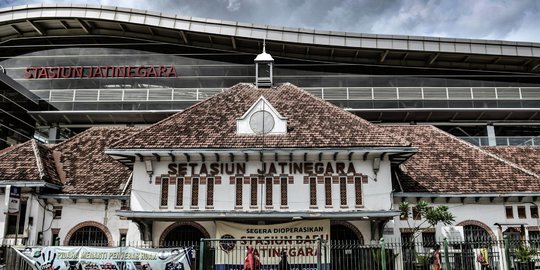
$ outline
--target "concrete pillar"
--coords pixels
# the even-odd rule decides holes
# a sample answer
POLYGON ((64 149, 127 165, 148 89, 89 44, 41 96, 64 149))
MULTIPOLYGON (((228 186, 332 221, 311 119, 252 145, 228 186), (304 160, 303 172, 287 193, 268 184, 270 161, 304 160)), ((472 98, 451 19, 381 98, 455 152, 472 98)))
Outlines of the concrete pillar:
POLYGON ((494 126, 492 124, 488 124, 487 127, 488 145, 491 146, 496 146, 496 138, 494 126))
POLYGON ((53 143, 58 143, 58 141, 60 138, 60 130, 58 126, 58 124, 55 124, 49 128, 48 133, 48 143, 55 144, 53 143))

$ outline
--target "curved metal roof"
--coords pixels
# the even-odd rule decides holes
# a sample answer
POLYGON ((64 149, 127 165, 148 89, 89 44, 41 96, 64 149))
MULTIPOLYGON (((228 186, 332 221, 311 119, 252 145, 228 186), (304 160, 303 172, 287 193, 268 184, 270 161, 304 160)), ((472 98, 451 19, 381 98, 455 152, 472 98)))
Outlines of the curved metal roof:
POLYGON ((3 53, 15 55, 21 46, 34 46, 36 39, 46 41, 49 45, 66 44, 66 38, 95 38, 95 43, 99 45, 103 38, 125 38, 148 42, 163 42, 180 45, 257 54, 261 51, 262 39, 266 39, 267 49, 273 56, 277 56, 309 60, 348 63, 360 63, 397 66, 462 69, 540 74, 540 43, 429 37, 364 34, 281 27, 171 15, 148 11, 107 6, 37 4, 0 9, 0 47, 13 49, 3 53))

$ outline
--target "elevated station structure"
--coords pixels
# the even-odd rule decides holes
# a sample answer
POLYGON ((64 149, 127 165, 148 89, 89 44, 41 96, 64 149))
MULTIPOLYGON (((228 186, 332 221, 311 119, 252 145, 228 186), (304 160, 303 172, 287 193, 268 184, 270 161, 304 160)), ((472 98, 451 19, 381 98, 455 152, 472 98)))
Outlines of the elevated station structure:
MULTIPOLYGON (((1 125, 3 145, 22 140, 20 133, 31 124, 51 143, 92 126, 103 125, 144 125, 153 123, 241 82, 254 82, 253 58, 263 50, 263 42, 274 59, 273 84, 278 85, 289 82, 377 124, 432 124, 457 136, 464 136, 473 143, 484 145, 519 144, 540 144, 540 43, 408 36, 363 34, 280 27, 170 15, 148 11, 105 6, 77 5, 29 5, 0 9, 0 64, 11 79, 37 97, 37 105, 21 110, 30 117, 13 121, 13 113, 3 113, 1 125)), ((5 87, 10 94, 22 92, 18 87, 5 87)), ((0 98, 18 108, 21 103, 7 101, 5 93, 0 98)), ((3 76, 2 81, 11 80, 3 76)))

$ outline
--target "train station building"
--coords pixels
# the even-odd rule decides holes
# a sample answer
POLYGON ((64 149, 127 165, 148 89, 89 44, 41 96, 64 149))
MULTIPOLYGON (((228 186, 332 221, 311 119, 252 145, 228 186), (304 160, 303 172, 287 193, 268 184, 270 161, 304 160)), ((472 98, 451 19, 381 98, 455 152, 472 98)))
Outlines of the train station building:
MULTIPOLYGON (((452 226, 425 227, 420 236, 425 244, 447 237, 461 237, 461 241, 500 241, 505 235, 530 240, 540 239, 538 204, 540 196, 540 152, 538 144, 540 109, 540 44, 533 43, 358 34, 282 28, 167 15, 115 7, 36 5, 0 9, 0 23, 2 98, 1 138, 6 147, 0 151, 0 185, 4 190, 0 231, 4 243, 75 246, 173 245, 199 242, 201 238, 259 240, 320 238, 332 241, 353 241, 364 244, 377 243, 381 238, 404 240, 411 235, 410 223, 420 222, 413 206, 421 201, 448 206, 456 219, 452 226), (410 215, 400 215, 400 202, 410 202, 410 215), (20 211, 10 215, 10 199, 17 198, 20 211)), ((317 256, 305 249, 302 256, 317 256)), ((397 252, 406 261, 405 252, 397 252)))

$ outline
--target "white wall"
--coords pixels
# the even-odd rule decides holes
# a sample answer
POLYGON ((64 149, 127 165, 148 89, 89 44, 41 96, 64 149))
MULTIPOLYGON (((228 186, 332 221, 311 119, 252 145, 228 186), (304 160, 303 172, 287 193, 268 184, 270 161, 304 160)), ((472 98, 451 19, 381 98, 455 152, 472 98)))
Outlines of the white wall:
MULTIPOLYGON (((87 200, 80 199, 75 202, 71 200, 61 200, 60 203, 55 200, 49 199, 47 203, 42 199, 38 199, 36 195, 27 193, 23 193, 23 197, 27 198, 27 212, 25 217, 21 217, 20 221, 25 227, 25 232, 22 237, 26 238, 28 244, 36 244, 38 241, 38 233, 43 231, 43 243, 48 244, 53 242, 51 229, 55 228, 59 228, 60 243, 63 244, 67 234, 71 229, 82 222, 93 221, 101 224, 108 228, 112 236, 112 240, 117 244, 120 240, 119 229, 128 229, 127 241, 140 241, 140 235, 137 226, 129 220, 122 220, 115 212, 121 208, 121 200, 109 200, 107 211, 104 200, 95 200, 91 203, 87 200), (53 214, 52 210, 54 205, 63 205, 61 219, 53 219, 53 214), (29 224, 29 216, 33 219, 32 225, 29 224)), ((1 241, 13 241, 4 237, 5 219, 5 214, 0 216, 1 241)), ((1 204, 1 210, 4 214, 5 205, 1 204)))
MULTIPOLYGON (((521 203, 516 201, 504 202, 500 199, 490 202, 484 199, 477 203, 470 199, 466 199, 464 203, 456 202, 445 203, 436 200, 431 206, 446 205, 449 207, 449 211, 455 216, 455 221, 452 225, 457 225, 465 221, 477 221, 482 223, 489 227, 495 236, 500 240, 501 232, 498 226, 494 225, 495 223, 502 224, 502 232, 509 227, 519 227, 522 223, 525 227, 534 226, 540 226, 540 219, 531 217, 530 210, 530 206, 536 206, 532 203, 521 203), (518 218, 517 206, 525 206, 526 218, 518 218), (506 218, 506 206, 513 206, 514 218, 506 218)), ((394 220, 394 233, 393 237, 400 237, 399 228, 408 228, 406 221, 401 220, 397 216, 394 220)), ((439 224, 436 229, 436 239, 442 239, 442 225, 439 224)), ((410 214, 409 221, 414 227, 423 220, 413 220, 410 214)), ((399 209, 399 204, 394 204, 395 209, 399 209)), ((411 206, 415 205, 413 202, 411 206)))
MULTIPOLYGON (((168 165, 173 162, 169 159, 162 158, 160 162, 153 161, 153 172, 151 184, 144 162, 136 161, 134 167, 134 174, 131 198, 131 209, 137 211, 181 211, 190 210, 192 185, 184 184, 183 207, 176 207, 176 185, 169 185, 168 206, 160 209, 160 198, 161 186, 156 184, 156 176, 167 175, 169 170, 168 165)), ((325 207, 325 184, 317 184, 317 200, 318 204, 316 209, 310 209, 309 201, 309 184, 304 184, 304 174, 294 174, 294 184, 288 184, 288 209, 281 209, 280 200, 281 193, 279 184, 273 184, 273 209, 283 211, 308 211, 327 212, 359 210, 355 206, 355 189, 354 184, 347 184, 347 207, 340 207, 340 184, 332 184, 332 207, 325 207)), ((391 195, 392 188, 391 184, 390 163, 386 160, 381 162, 381 168, 376 177, 372 169, 372 160, 352 160, 356 171, 369 177, 368 184, 362 184, 363 200, 363 209, 370 210, 389 210, 392 204, 391 195)), ((235 199, 236 189, 235 185, 230 183, 230 175, 222 175, 221 184, 216 184, 214 188, 214 201, 213 210, 240 211, 260 211, 262 201, 262 209, 266 211, 265 200, 265 184, 258 184, 258 208, 250 207, 251 188, 249 184, 243 184, 243 206, 240 210, 235 208, 235 199)), ((199 184, 199 197, 197 210, 205 211, 206 205, 206 199, 207 185, 199 184)), ((246 175, 256 174, 261 165, 261 161, 247 161, 246 166, 246 175)), ((335 166, 336 162, 328 159, 319 161, 325 164, 329 162, 335 166)), ((200 167, 202 163, 201 159, 189 161, 196 164, 200 167)), ((337 160, 337 162, 348 164, 349 160, 337 160)), ((209 162, 216 162, 206 160, 205 164, 209 167, 209 162)), ((293 162, 303 162, 303 160, 296 160, 293 162)), ((178 160, 174 163, 186 162, 178 160)), ((319 162, 317 159, 310 162, 319 162)), ((241 163, 245 161, 234 161, 241 163)))

